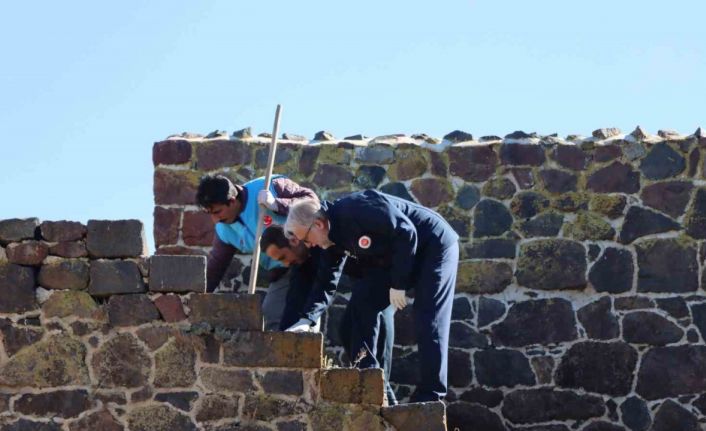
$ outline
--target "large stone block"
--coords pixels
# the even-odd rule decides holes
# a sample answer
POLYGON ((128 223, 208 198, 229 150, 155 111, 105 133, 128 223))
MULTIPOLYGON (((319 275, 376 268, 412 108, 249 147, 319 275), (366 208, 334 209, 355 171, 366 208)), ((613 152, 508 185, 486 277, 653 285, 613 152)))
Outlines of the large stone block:
POLYGON ((154 386, 162 388, 173 387, 188 387, 193 385, 196 380, 195 364, 196 362, 196 353, 193 344, 188 341, 188 339, 180 337, 175 337, 172 341, 158 350, 155 355, 155 369, 154 386))
POLYGON ((154 300, 154 303, 163 319, 167 322, 177 322, 186 319, 186 317, 180 297, 176 295, 162 295, 154 300))
POLYGON ((192 154, 192 147, 190 142, 186 140, 176 139, 171 139, 154 143, 152 151, 152 158, 154 166, 162 164, 168 165, 183 164, 189 162, 192 154))
POLYGON ((599 169, 590 176, 587 181, 587 189, 594 192, 601 193, 625 193, 629 194, 636 193, 640 190, 640 174, 632 169, 631 165, 621 163, 617 161, 606 167, 599 169))
POLYGON ((619 239, 623 243, 627 244, 643 236, 671 231, 677 231, 682 229, 681 225, 670 218, 656 212, 635 206, 629 208, 624 220, 619 239))
POLYGON ((577 176, 573 174, 556 169, 545 169, 540 172, 540 177, 544 186, 545 190, 551 193, 563 193, 576 191, 577 185, 577 176))
POLYGON ((77 339, 64 335, 54 335, 25 348, 12 357, 0 369, 0 386, 44 388, 71 385, 86 385, 90 384, 88 370, 85 363, 86 347, 77 339))
POLYGON ((427 207, 433 208, 452 201, 454 197, 454 192, 451 184, 448 180, 440 178, 418 178, 411 183, 411 190, 413 194, 421 204, 427 207))
POLYGON ((550 239, 546 240, 538 240, 523 244, 520 249, 516 275, 518 284, 534 289, 545 290, 576 289, 583 289, 586 284, 585 276, 587 264, 585 247, 580 243, 562 239, 550 239))
POLYGON ((484 199, 475 206, 474 215, 474 231, 473 236, 477 238, 480 237, 497 236, 501 235, 509 230, 513 221, 511 213, 505 205, 497 201, 489 199, 484 199))
POLYGON ((321 396, 323 400, 341 403, 369 404, 382 405, 384 398, 384 382, 382 369, 368 369, 360 370, 356 368, 339 368, 323 370, 319 373, 321 396))
POLYGON ((320 368, 323 351, 323 339, 321 334, 307 333, 273 332, 240 332, 233 335, 230 340, 223 344, 223 361, 225 365, 244 367, 278 367, 301 368, 320 368))
POLYGON ((39 226, 39 221, 37 218, 15 219, 0 220, 0 244, 5 245, 11 242, 17 242, 36 238, 37 229, 39 226))
POLYGON ((42 304, 42 311, 47 318, 57 317, 62 318, 68 317, 89 318, 93 318, 98 308, 98 306, 92 297, 84 291, 68 290, 66 291, 59 291, 53 292, 51 296, 42 304))
POLYGON ((164 405, 149 405, 137 407, 128 414, 127 421, 131 431, 166 431, 170 430, 189 431, 197 431, 196 426, 188 416, 164 405))
POLYGON ((39 241, 30 240, 19 243, 11 243, 6 248, 7 259, 11 263, 22 265, 39 266, 47 256, 49 251, 49 247, 46 243, 39 241))
POLYGON ((537 344, 551 344, 571 341, 577 338, 576 320, 571 303, 564 299, 542 299, 521 302, 513 305, 508 312, 505 319, 491 328, 492 338, 497 344, 514 347, 519 347, 537 344))
POLYGON ((182 293, 191 292, 204 293, 206 290, 206 258, 203 256, 183 256, 155 255, 150 258, 150 265, 149 288, 151 292, 173 292, 182 293))
POLYGON ((452 146, 447 149, 450 163, 449 167, 451 174, 459 177, 466 181, 473 182, 478 182, 487 180, 494 174, 499 162, 498 157, 490 144, 483 146, 452 146))
POLYGON ((699 431, 703 429, 699 424, 697 417, 683 406, 671 400, 667 400, 661 404, 655 415, 654 421, 650 431, 699 431))
POLYGON ((257 295, 219 294, 196 294, 189 300, 189 306, 191 310, 190 319, 191 323, 207 323, 211 326, 234 330, 258 331, 263 329, 263 322, 260 299, 257 295))
POLYGON ((641 195, 643 203, 672 217, 676 218, 684 214, 685 209, 689 201, 693 187, 692 182, 680 181, 671 181, 652 184, 643 188, 641 195))
POLYGON ((198 187, 200 175, 194 171, 160 169, 156 169, 154 173, 154 179, 153 192, 156 205, 191 205, 195 204, 196 192, 198 187))
POLYGON ((76 258, 87 257, 88 254, 85 243, 82 239, 81 241, 74 241, 60 242, 49 246, 49 253, 51 256, 55 256, 67 258, 76 258))
POLYGON ((25 394, 19 397, 14 403, 14 410, 25 415, 33 415, 50 418, 55 417, 70 418, 75 417, 90 409, 92 403, 86 390, 61 390, 51 392, 36 394, 25 394))
POLYGON ((119 387, 138 388, 148 383, 151 365, 151 360, 147 353, 140 345, 133 335, 126 333, 117 335, 106 342, 93 354, 92 365, 94 373, 101 386, 106 388, 119 387))
POLYGON ((144 230, 142 222, 138 220, 119 220, 115 221, 101 220, 89 220, 87 227, 87 238, 86 242, 89 255, 93 258, 118 258, 139 257, 147 254, 147 248, 144 230))
POLYGON ((230 369, 215 367, 206 367, 201 369, 199 373, 201 381, 207 390, 216 392, 235 393, 242 393, 255 391, 256 388, 252 374, 248 369, 230 369))
MULTIPOLYGON (((244 419, 248 420, 269 421, 273 418, 291 416, 306 412, 312 408, 304 403, 300 400, 287 400, 270 396, 265 394, 253 394, 251 395, 246 395, 242 413, 244 419)), ((371 429, 369 428, 350 428, 351 430, 364 429, 371 429)), ((324 429, 314 426, 313 429, 324 429)), ((375 431, 379 429, 375 427, 375 431)))
POLYGON ((201 211, 185 211, 183 215, 182 233, 182 237, 185 244, 191 246, 212 246, 215 232, 213 221, 208 213, 201 211))
POLYGON ((121 294, 146 292, 146 287, 142 278, 138 265, 132 261, 126 261, 99 260, 91 262, 90 271, 89 293, 94 296, 107 296, 121 294))
POLYGON ((238 416, 238 411, 239 397, 220 394, 205 394, 200 400, 196 409, 195 418, 198 422, 213 421, 228 418, 234 418, 238 416))
POLYGON ((301 371, 279 370, 275 370, 271 371, 268 371, 261 376, 259 380, 264 392, 272 394, 280 394, 302 396, 304 389, 304 379, 301 371))
POLYGON ((180 223, 182 211, 178 209, 160 207, 159 205, 154 208, 154 237, 155 245, 158 249, 162 245, 176 244, 178 241, 180 223))
POLYGON ((590 392, 594 392, 617 396, 627 395, 631 390, 634 372, 638 356, 636 349, 625 343, 617 342, 611 343, 589 342, 580 342, 572 346, 562 358, 556 373, 557 385, 568 388, 583 389, 590 392))
POLYGON ((247 164, 251 163, 253 159, 253 151, 252 146, 242 141, 218 140, 198 143, 195 148, 196 152, 196 161, 198 169, 205 171, 213 170, 224 167, 229 167, 247 164))
POLYGON ((650 350, 643 357, 638 375, 636 390, 637 394, 648 400, 652 400, 688 394, 696 394, 706 391, 706 346, 698 345, 684 345, 671 347, 657 347, 650 350))
POLYGON ((34 270, 30 268, 13 264, 0 262, 0 313, 20 313, 35 309, 37 305, 35 298, 35 277, 34 270))
POLYGON ((665 143, 658 143, 652 147, 650 151, 640 164, 640 169, 644 176, 652 180, 658 180, 676 176, 685 170, 686 164, 685 158, 665 143))
POLYGON ((695 244, 690 241, 678 239, 657 239, 647 240, 636 244, 638 267, 638 280, 637 291, 642 292, 692 292, 698 290, 698 264, 696 256, 697 251, 695 244))
POLYGON ((113 326, 136 326, 156 320, 160 317, 158 310, 147 295, 141 294, 129 294, 127 295, 119 295, 111 296, 108 302, 107 309, 109 322, 113 326))
POLYGON ((527 144, 514 144, 510 143, 501 145, 500 150, 500 156, 503 164, 516 166, 520 165, 541 166, 546 160, 544 150, 541 145, 527 144))
POLYGON ((82 290, 87 288, 89 280, 89 265, 87 261, 78 259, 71 259, 49 258, 41 267, 39 271, 38 280, 39 285, 45 288, 52 289, 65 289, 82 290))
POLYGON ((586 169, 592 158, 591 155, 586 152, 576 145, 558 145, 553 152, 553 158, 563 167, 574 170, 582 170, 586 169))
POLYGON ((594 288, 599 292, 619 293, 626 292, 632 289, 634 274, 633 254, 628 250, 608 247, 601 256, 591 268, 589 274, 589 279, 594 288))
POLYGON ((601 416, 606 412, 603 400, 599 397, 591 395, 581 395, 571 391, 557 390, 549 388, 539 389, 522 389, 511 392, 506 395, 502 410, 503 416, 516 424, 547 422, 546 421, 583 420, 601 416))
POLYGON ((683 338, 684 332, 680 327, 666 318, 656 313, 647 311, 639 311, 626 314, 623 318, 623 337, 628 343, 635 344, 665 345, 677 342, 683 338))
POLYGON ((382 408, 381 413, 385 420, 397 429, 402 430, 409 430, 416 429, 428 431, 446 431, 446 408, 444 402, 425 402, 419 403, 403 404, 382 408))
POLYGON ((497 293, 502 291, 511 283, 513 275, 511 266, 507 262, 502 262, 483 260, 485 261, 463 261, 459 263, 456 288, 460 292, 464 292, 473 294, 486 293, 497 293))
POLYGON ((502 431, 506 430, 500 417, 489 409, 483 406, 462 401, 459 401, 448 404, 446 412, 448 425, 448 429, 455 430, 465 430, 502 431))
POLYGON ((110 431, 124 431, 124 427, 117 421, 107 409, 103 409, 103 410, 87 415, 79 420, 74 422, 69 425, 69 431, 87 431, 91 430, 110 431))
POLYGON ((579 309, 577 313, 578 318, 585 330, 588 338, 602 340, 607 340, 617 338, 620 332, 620 329, 617 317, 611 312, 611 301, 610 297, 606 296, 579 309))
POLYGON ((349 170, 342 166, 329 164, 323 164, 318 166, 316 173, 313 179, 313 183, 321 188, 330 189, 334 189, 349 186, 353 183, 353 174, 349 170))
POLYGON ((621 416, 624 424, 632 431, 646 431, 651 423, 650 413, 646 403, 638 397, 633 396, 627 398, 620 406, 621 416))
POLYGON ((40 228, 42 238, 50 242, 56 242, 75 241, 83 239, 86 234, 86 226, 79 222, 63 220, 65 221, 45 221, 41 223, 40 228))
POLYGON ((496 387, 513 387, 519 385, 531 386, 536 384, 536 379, 529 362, 528 358, 520 352, 515 350, 501 349, 491 349, 476 351, 474 355, 475 372, 479 383, 485 386, 496 387))

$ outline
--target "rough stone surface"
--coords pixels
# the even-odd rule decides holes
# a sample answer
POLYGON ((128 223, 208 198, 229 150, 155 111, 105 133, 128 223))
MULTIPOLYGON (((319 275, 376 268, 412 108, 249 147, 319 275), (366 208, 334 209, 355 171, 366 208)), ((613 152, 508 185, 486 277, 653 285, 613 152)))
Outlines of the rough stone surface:
POLYGON ((225 294, 196 294, 189 299, 189 306, 191 310, 190 319, 192 323, 206 323, 214 327, 235 330, 262 330, 263 324, 260 301, 257 296, 249 295, 225 294))
POLYGON ((447 412, 448 429, 462 429, 492 431, 504 431, 505 429, 502 421, 498 415, 490 410, 482 406, 462 401, 450 403, 447 407, 447 412))
POLYGON ((37 229, 39 226, 39 220, 36 218, 30 218, 20 219, 16 218, 14 219, 10 219, 0 220, 0 244, 4 245, 10 242, 15 242, 32 239, 35 239, 37 229))
POLYGON ((195 419, 200 422, 207 421, 220 420, 220 419, 237 417, 238 413, 238 405, 239 399, 236 397, 218 394, 207 394, 199 401, 199 405, 196 409, 195 419))
POLYGON ((688 241, 682 241, 678 239, 656 239, 641 242, 636 245, 638 268, 638 284, 637 288, 639 292, 688 292, 695 291, 698 287, 698 265, 696 257, 696 247, 688 241))
POLYGON ((120 295, 112 296, 108 302, 107 309, 109 321, 112 326, 136 326, 160 319, 159 312, 147 295, 139 294, 133 295, 120 295))
POLYGON ((151 361, 148 355, 138 343, 135 337, 126 333, 115 336, 103 344, 93 356, 92 365, 96 378, 100 381, 102 387, 126 387, 135 388, 143 386, 147 383, 149 376, 151 361))
POLYGON ((98 220, 88 220, 87 229, 86 243, 89 254, 92 258, 117 258, 138 257, 147 254, 147 248, 143 225, 141 221, 137 220, 120 220, 116 221, 98 220))
POLYGON ((693 323, 698 329, 701 334, 702 338, 706 340, 706 303, 701 303, 692 305, 691 309, 693 317, 693 323))
POLYGON ((35 283, 35 278, 34 271, 30 268, 9 263, 4 263, 0 262, 0 313, 20 313, 31 310, 36 308, 36 304, 34 291, 35 283))
POLYGON ((586 211, 580 211, 575 220, 567 225, 565 229, 565 235, 579 241, 596 240, 612 240, 615 236, 615 230, 609 223, 597 214, 586 211))
POLYGON ((62 390, 37 394, 25 394, 19 397, 14 403, 14 410, 25 415, 34 415, 52 418, 53 417, 72 418, 91 408, 91 403, 87 390, 62 390))
POLYGON ((173 292, 184 293, 191 292, 204 293, 206 289, 206 258, 202 256, 164 256, 151 256, 150 261, 149 290, 153 292, 173 292))
POLYGON ((321 364, 323 341, 321 334, 307 333, 275 332, 241 332, 233 335, 233 337, 223 345, 224 362, 226 365, 244 367, 250 366, 265 367, 320 368, 321 364))
POLYGON ((637 397, 633 396, 627 398, 620 406, 621 416, 624 424, 632 431, 646 431, 652 422, 649 410, 645 401, 637 397))
POLYGON ((667 400, 660 406, 655 415, 653 424, 650 431, 672 431, 676 430, 683 431, 699 431, 703 428, 700 427, 696 416, 682 406, 671 400, 667 400))
POLYGON ((647 351, 642 360, 641 366, 638 374, 636 390, 637 394, 648 400, 678 396, 678 395, 699 393, 706 390, 706 346, 694 345, 683 345, 679 346, 656 347, 647 351))
POLYGON ((87 288, 89 280, 89 264, 87 261, 78 259, 60 259, 49 261, 42 265, 39 271, 38 279, 39 285, 45 288, 54 289, 67 289, 82 290, 87 288))
POLYGON ((643 236, 677 230, 682 230, 680 224, 670 218, 650 210, 635 206, 633 206, 628 209, 619 238, 620 242, 625 243, 630 243, 643 236))
POLYGON ((577 338, 576 319, 570 302, 563 299, 541 299, 521 302, 512 306, 503 321, 491 328, 492 337, 494 341, 500 345, 518 347, 536 344, 550 344, 571 341, 577 338), (537 320, 536 316, 544 316, 537 320))
POLYGON ((482 328, 487 325, 496 321, 503 316, 506 310, 505 304, 501 301, 492 298, 480 297, 478 304, 478 326, 482 328))
POLYGON ((403 430, 412 429, 422 429, 426 431, 446 431, 446 408, 443 402, 427 402, 423 403, 402 404, 395 406, 382 408, 381 413, 385 420, 397 429, 403 430))
POLYGON ((411 185, 411 190, 413 194, 421 204, 427 207, 433 208, 452 201, 454 194, 451 183, 444 179, 436 178, 421 178, 413 181, 411 185))
POLYGON ((42 306, 42 311, 47 318, 57 317, 62 318, 75 316, 81 318, 93 318, 98 308, 98 306, 95 301, 88 293, 81 291, 57 291, 52 294, 42 306))
POLYGON ((640 169, 644 176, 652 180, 658 180, 673 177, 684 171, 686 164, 684 157, 665 143, 657 143, 640 163, 640 169))
POLYGON ((169 343, 160 348, 156 353, 154 358, 155 362, 154 385, 159 388, 178 387, 187 387, 192 385, 196 380, 195 363, 196 365, 196 353, 192 344, 186 338, 176 337, 169 343))
POLYGON ((484 348, 488 346, 488 341, 486 336, 479 333, 473 328, 465 323, 461 322, 452 322, 450 327, 449 344, 451 347, 470 348, 484 348))
POLYGON ((184 311, 180 297, 176 295, 162 295, 154 300, 154 304, 157 308, 162 318, 167 322, 178 322, 183 320, 187 317, 184 311))
POLYGON ((459 146, 455 147, 450 147, 448 151, 449 157, 449 169, 451 174, 459 177, 466 181, 473 182, 485 181, 491 177, 495 171, 499 161, 496 153, 491 146, 481 146, 477 147, 467 146, 459 146))
POLYGON ((302 373, 298 371, 281 370, 267 371, 260 379, 260 384, 267 393, 291 395, 302 395, 304 388, 303 378, 302 373))
POLYGON ((585 287, 586 283, 585 275, 586 271, 586 251, 582 243, 560 239, 551 239, 547 240, 538 240, 527 243, 521 245, 516 274, 518 284, 534 289, 544 290, 581 289, 585 287))
POLYGON ((544 210, 549 207, 549 200, 544 195, 530 191, 522 192, 516 195, 513 199, 510 207, 513 214, 518 218, 527 219, 533 217, 544 210))
POLYGON ((42 238, 50 242, 54 242, 75 241, 83 239, 86 234, 86 226, 79 222, 69 221, 45 221, 41 223, 40 228, 42 238))
POLYGON ((527 237, 554 237, 558 235, 563 224, 564 216, 560 214, 552 212, 546 212, 538 215, 531 219, 522 222, 519 227, 520 231, 527 237))
POLYGON ((333 402, 342 403, 356 403, 383 405, 384 393, 383 375, 381 369, 367 369, 361 370, 354 368, 340 368, 334 369, 322 370, 319 374, 321 393, 322 399, 333 402))
POLYGON ((500 155, 502 163, 506 165, 514 165, 512 166, 522 165, 539 166, 543 164, 545 160, 545 156, 543 148, 539 145, 523 144, 503 144, 500 148, 500 155))
POLYGON ((196 431, 196 427, 188 416, 175 410, 163 405, 149 405, 147 406, 139 407, 128 414, 127 421, 131 431, 172 431, 176 430, 183 431, 196 431))
POLYGON ((25 419, 20 419, 12 423, 5 425, 3 421, 0 418, 0 425, 3 425, 2 431, 62 431, 61 424, 60 424, 53 421, 49 422, 43 422, 33 421, 25 419))
POLYGON ((572 346, 561 360, 556 373, 557 384, 563 387, 580 389, 615 396, 627 395, 631 388, 638 355, 636 349, 627 344, 619 342, 610 343, 590 342, 580 342, 572 346))
POLYGON ((580 395, 571 391, 554 390, 550 388, 541 389, 526 389, 516 390, 506 395, 502 410, 503 416, 517 424, 543 422, 553 420, 583 420, 602 416, 606 410, 601 398, 590 395, 580 395))
POLYGON ((627 250, 609 247, 604 252, 601 256, 591 268, 589 274, 589 280, 595 289, 599 292, 619 293, 629 291, 632 287, 634 272, 634 267, 632 254, 627 250))
POLYGON ((49 246, 49 255, 67 258, 79 258, 88 256, 87 250, 84 241, 69 241, 67 242, 60 242, 49 246))
POLYGON ((482 293, 495 293, 503 291, 512 281, 512 268, 507 262, 485 261, 463 261, 459 263, 456 288, 459 292, 463 292, 475 294, 482 293))
POLYGON ((254 380, 250 371, 241 369, 226 369, 214 367, 208 367, 202 369, 199 374, 205 388, 211 391, 224 392, 228 393, 249 392, 255 390, 254 380))
POLYGON ((689 209, 684 222, 687 234, 696 239, 706 239, 706 189, 700 187, 696 192, 692 205, 689 209))
POLYGON ((551 193, 564 193, 572 191, 576 191, 577 185, 577 179, 576 175, 556 169, 548 169, 540 171, 540 177, 546 190, 551 193))
POLYGON ((513 387, 519 385, 531 386, 537 383, 528 359, 520 351, 502 349, 496 350, 487 350, 477 351, 474 355, 474 361, 477 379, 479 383, 485 386, 496 387, 513 387))
POLYGON ((156 247, 163 245, 177 243, 179 235, 179 229, 182 213, 180 210, 161 207, 157 205, 154 210, 154 239, 156 247))
POLYGON ((640 177, 639 173, 633 170, 630 165, 624 164, 619 162, 615 162, 610 165, 597 171, 590 175, 587 181, 587 188, 593 192, 602 193, 626 193, 630 194, 638 192, 640 188, 640 177))
POLYGON ((690 198, 691 193, 693 186, 691 182, 679 181, 671 181, 652 184, 643 188, 641 195, 643 203, 672 217, 676 218, 683 215, 690 198))
POLYGON ((606 296, 585 306, 578 310, 577 315, 579 320, 586 331, 587 336, 592 339, 603 340, 608 340, 617 338, 620 332, 619 322, 616 316, 611 311, 611 299, 606 296))
POLYGON ((516 255, 516 245, 514 240, 499 238, 491 238, 489 239, 483 239, 473 240, 471 243, 467 244, 464 250, 465 257, 471 259, 493 259, 500 258, 513 259, 516 255))
POLYGON ((152 156, 153 164, 156 166, 161 164, 170 165, 183 164, 189 162, 192 154, 192 147, 190 142, 186 140, 171 139, 166 141, 156 142, 153 146, 152 156))
POLYGON ((40 241, 28 240, 21 243, 12 243, 7 246, 5 251, 9 262, 14 264, 36 266, 40 265, 47 256, 49 251, 48 245, 40 241))
MULTIPOLYGON (((215 232, 210 215, 203 211, 185 211, 183 214, 182 231, 183 243, 189 246, 212 246, 215 232)), ((170 243, 174 243, 177 241, 173 241, 170 243)))
POLYGON ((224 167, 247 164, 251 162, 253 157, 251 147, 241 141, 216 140, 202 143, 196 146, 196 159, 198 168, 203 170, 208 171, 224 167))
POLYGON ((474 237, 498 236, 509 230, 513 221, 512 216, 506 206, 497 201, 489 199, 484 199, 476 205, 474 212, 474 237))
POLYGON ((653 312, 643 311, 638 311, 627 314, 623 317, 623 336, 626 341, 632 344, 664 345, 678 342, 684 335, 684 331, 678 326, 667 319, 653 312))
POLYGON ((485 196, 494 198, 499 200, 503 200, 508 199, 512 197, 516 191, 516 188, 513 182, 507 178, 501 177, 499 178, 494 178, 487 182, 483 188, 483 195, 485 196))
POLYGON ((614 194, 592 194, 590 197, 589 207, 591 211, 598 213, 613 219, 617 218, 622 216, 627 203, 626 195, 614 194))
POLYGON ((90 280, 88 290, 91 295, 100 297, 119 294, 138 293, 142 293, 146 291, 146 287, 143 280, 138 266, 135 262, 126 260, 96 260, 91 262, 90 267, 90 280))
POLYGON ((15 387, 25 387, 44 388, 68 385, 84 385, 89 384, 88 370, 84 361, 86 353, 86 348, 79 340, 63 335, 54 335, 34 344, 20 351, 6 362, 0 369, 0 385, 15 387))

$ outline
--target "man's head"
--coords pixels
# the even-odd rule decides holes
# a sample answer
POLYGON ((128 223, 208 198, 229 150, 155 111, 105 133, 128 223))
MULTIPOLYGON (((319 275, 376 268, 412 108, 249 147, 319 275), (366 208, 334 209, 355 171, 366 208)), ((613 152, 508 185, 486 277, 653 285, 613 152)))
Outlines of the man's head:
POLYGON ((324 213, 321 209, 320 202, 312 200, 303 200, 296 203, 290 208, 287 220, 285 224, 285 231, 288 237, 296 239, 308 247, 317 246, 324 249, 328 248, 333 245, 328 236, 330 229, 329 221, 324 213))
POLYGON ((222 175, 207 175, 201 178, 196 195, 197 204, 205 211, 210 214, 214 223, 222 222, 229 224, 235 222, 242 209, 242 205, 238 198, 238 192, 234 184, 226 177, 222 175))
POLYGON ((269 257, 280 262, 285 266, 298 265, 304 263, 309 256, 308 249, 301 243, 297 242, 291 243, 289 239, 285 236, 283 226, 273 225, 265 229, 260 240, 260 247, 269 257))

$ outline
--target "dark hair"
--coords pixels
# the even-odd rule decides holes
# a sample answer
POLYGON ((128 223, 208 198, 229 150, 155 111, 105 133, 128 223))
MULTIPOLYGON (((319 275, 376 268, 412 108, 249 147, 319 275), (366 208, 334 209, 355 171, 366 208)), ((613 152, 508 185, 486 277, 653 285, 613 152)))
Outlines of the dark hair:
POLYGON ((264 253, 270 245, 274 245, 280 248, 290 248, 290 244, 288 239, 286 238, 283 227, 278 225, 271 225, 265 229, 261 237, 260 244, 261 249, 264 253))
POLYGON ((232 199, 236 198, 238 194, 237 190, 232 182, 226 176, 218 174, 219 175, 206 175, 201 177, 196 196, 196 203, 203 208, 207 208, 215 204, 227 204, 232 199))

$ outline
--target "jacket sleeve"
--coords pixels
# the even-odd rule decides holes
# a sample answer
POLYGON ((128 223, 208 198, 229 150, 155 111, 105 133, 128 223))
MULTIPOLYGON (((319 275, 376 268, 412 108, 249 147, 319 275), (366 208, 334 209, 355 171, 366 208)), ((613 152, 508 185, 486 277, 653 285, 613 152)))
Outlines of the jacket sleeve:
POLYGON ((306 199, 312 199, 318 201, 318 197, 311 189, 301 186, 287 177, 280 177, 272 180, 272 186, 274 191, 275 201, 277 205, 276 213, 284 215, 288 214, 289 207, 299 200, 306 199))
POLYGON ((317 321, 323 312, 329 307, 333 300, 346 260, 346 255, 341 251, 331 246, 329 249, 323 250, 319 259, 316 276, 310 293, 300 316, 307 319, 313 323, 317 321))
POLYGON ((222 278, 231 262, 233 257, 238 250, 234 247, 224 242, 218 238, 218 235, 214 235, 213 246, 208 256, 207 267, 207 292, 212 293, 221 282, 222 278))

